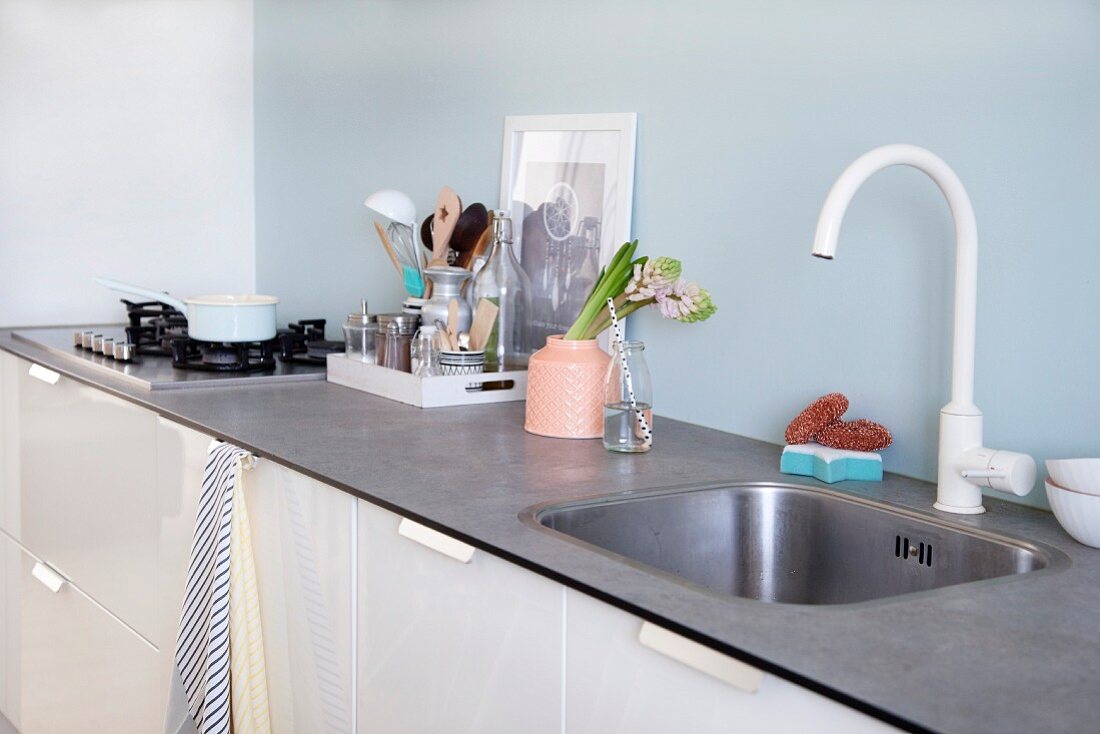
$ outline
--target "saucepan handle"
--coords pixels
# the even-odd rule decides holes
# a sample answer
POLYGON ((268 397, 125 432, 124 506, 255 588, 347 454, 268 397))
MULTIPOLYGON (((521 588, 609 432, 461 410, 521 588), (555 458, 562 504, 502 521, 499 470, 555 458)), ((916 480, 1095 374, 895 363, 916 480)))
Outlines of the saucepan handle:
POLYGON ((141 297, 166 304, 186 315, 188 306, 182 301, 170 296, 165 293, 125 283, 108 278, 96 277, 96 282, 112 290, 141 297))

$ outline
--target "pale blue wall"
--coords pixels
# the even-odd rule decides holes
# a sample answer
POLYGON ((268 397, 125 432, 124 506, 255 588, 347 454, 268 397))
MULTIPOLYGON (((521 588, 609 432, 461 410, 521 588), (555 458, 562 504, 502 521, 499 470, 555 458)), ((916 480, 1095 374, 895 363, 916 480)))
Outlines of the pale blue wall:
POLYGON ((634 111, 640 114, 633 230, 647 253, 676 255, 713 293, 722 310, 710 323, 693 327, 661 323, 654 313, 633 318, 634 333, 647 341, 660 413, 777 442, 788 419, 817 394, 840 389, 852 398, 852 415, 877 419, 893 429, 898 443, 885 454, 887 468, 926 479, 935 476, 936 411, 948 398, 953 242, 947 208, 933 184, 912 169, 884 171, 855 198, 833 264, 809 257, 811 237, 820 205, 832 181, 852 158, 876 145, 903 141, 926 146, 944 157, 965 181, 977 211, 981 239, 976 400, 986 413, 986 443, 1038 456, 1100 454, 1100 2, 963 2, 959 0, 755 2, 588 0, 525 2, 414 0, 311 3, 255 0, 257 257, 259 290, 283 297, 282 315, 340 318, 366 293, 377 306, 396 304, 399 290, 360 202, 373 189, 391 186, 409 191, 426 211, 444 183, 468 200, 498 200, 502 118, 507 114, 634 111))

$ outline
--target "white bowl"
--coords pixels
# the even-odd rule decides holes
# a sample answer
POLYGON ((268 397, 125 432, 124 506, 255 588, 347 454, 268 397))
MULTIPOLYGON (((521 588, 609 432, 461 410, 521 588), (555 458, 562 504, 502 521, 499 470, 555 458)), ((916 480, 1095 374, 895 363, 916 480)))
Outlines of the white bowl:
POLYGON ((1073 491, 1057 485, 1049 480, 1045 481, 1047 496, 1055 516, 1068 534, 1080 543, 1096 548, 1100 548, 1100 496, 1073 491))
POLYGON ((1047 470, 1056 485, 1063 488, 1094 495, 1100 495, 1100 458, 1081 458, 1077 459, 1046 460, 1047 470))

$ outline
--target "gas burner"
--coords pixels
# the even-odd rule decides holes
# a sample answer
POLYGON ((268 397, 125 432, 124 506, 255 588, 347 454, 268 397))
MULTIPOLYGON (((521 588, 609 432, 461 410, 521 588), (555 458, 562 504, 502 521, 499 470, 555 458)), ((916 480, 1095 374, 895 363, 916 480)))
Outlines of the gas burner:
POLYGON ((344 352, 344 342, 325 341, 324 334, 326 321, 322 318, 314 320, 304 320, 289 324, 287 329, 280 329, 276 337, 279 344, 279 360, 286 363, 296 363, 326 365, 328 353, 344 352))
POLYGON ((169 344, 173 368, 218 372, 245 372, 273 370, 276 366, 275 351, 278 347, 278 341, 274 339, 262 342, 230 342, 220 343, 200 342, 185 337, 171 339, 169 344))
POLYGON ((141 355, 162 356, 172 356, 171 341, 188 335, 188 323, 184 314, 165 304, 153 301, 136 303, 123 299, 122 303, 126 306, 129 322, 126 328, 127 340, 136 347, 136 353, 141 355))

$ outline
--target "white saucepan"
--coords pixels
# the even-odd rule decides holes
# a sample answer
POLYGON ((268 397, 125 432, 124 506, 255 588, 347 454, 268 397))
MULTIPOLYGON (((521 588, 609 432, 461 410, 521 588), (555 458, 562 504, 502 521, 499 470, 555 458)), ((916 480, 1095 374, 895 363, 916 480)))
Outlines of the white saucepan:
POLYGON ((263 295, 240 294, 232 295, 204 295, 179 300, 161 292, 105 278, 95 278, 98 283, 113 290, 166 304, 185 314, 188 321, 188 335, 195 340, 210 342, 250 342, 271 340, 277 335, 276 306, 279 298, 263 295))

